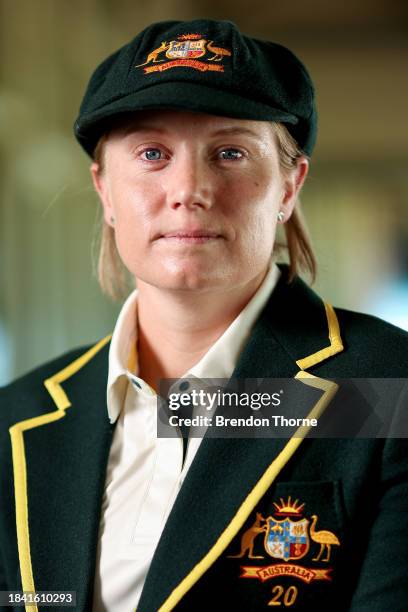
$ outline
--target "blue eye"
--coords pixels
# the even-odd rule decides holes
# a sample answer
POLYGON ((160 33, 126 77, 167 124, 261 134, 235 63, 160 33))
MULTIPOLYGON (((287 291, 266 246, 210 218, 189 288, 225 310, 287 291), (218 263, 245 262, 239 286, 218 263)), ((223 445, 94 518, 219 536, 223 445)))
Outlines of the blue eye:
POLYGON ((160 149, 154 148, 150 148, 152 149, 146 149, 143 153, 144 155, 146 160, 151 161, 156 161, 162 159, 162 153, 160 149))
POLYGON ((233 148, 228 148, 221 151, 220 150, 220 155, 223 160, 234 161, 242 158, 243 156, 242 152, 237 149, 233 148))

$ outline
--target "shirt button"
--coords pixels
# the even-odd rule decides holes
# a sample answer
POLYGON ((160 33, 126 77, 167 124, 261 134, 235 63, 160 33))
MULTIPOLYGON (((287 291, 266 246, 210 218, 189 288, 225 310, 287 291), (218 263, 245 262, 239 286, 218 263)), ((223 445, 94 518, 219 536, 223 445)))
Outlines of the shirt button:
POLYGON ((187 381, 182 381, 179 386, 179 390, 181 391, 185 391, 185 390, 189 389, 190 385, 191 384, 187 381))

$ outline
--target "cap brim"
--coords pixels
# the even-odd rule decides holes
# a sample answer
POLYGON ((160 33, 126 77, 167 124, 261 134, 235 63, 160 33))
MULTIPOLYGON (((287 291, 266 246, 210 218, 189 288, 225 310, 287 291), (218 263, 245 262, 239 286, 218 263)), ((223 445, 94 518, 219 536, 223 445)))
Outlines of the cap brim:
POLYGON ((169 83, 156 83, 139 91, 116 99, 89 114, 84 113, 75 125, 75 134, 78 140, 88 154, 92 156, 99 137, 103 134, 105 121, 122 113, 153 109, 171 109, 205 113, 234 118, 253 120, 285 122, 295 125, 298 121, 297 117, 278 108, 242 97, 234 93, 211 88, 204 85, 180 81, 173 81, 169 83))

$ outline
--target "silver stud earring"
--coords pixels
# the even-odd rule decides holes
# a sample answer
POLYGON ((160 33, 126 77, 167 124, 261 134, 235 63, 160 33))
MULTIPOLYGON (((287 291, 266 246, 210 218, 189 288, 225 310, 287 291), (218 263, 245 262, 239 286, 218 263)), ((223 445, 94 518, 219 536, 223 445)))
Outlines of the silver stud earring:
POLYGON ((282 223, 283 222, 285 218, 285 214, 284 211, 281 210, 277 215, 277 217, 278 221, 282 223))
POLYGON ((110 220, 113 226, 115 223, 115 219, 112 215, 110 218, 110 220))

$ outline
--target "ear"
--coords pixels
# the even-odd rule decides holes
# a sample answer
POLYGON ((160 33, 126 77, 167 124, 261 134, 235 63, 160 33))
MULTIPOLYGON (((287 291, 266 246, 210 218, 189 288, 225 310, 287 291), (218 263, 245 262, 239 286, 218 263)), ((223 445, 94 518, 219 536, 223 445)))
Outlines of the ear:
POLYGON ((301 156, 297 161, 297 165, 284 179, 284 192, 281 207, 285 213, 285 222, 289 219, 293 211, 300 191, 308 173, 309 163, 307 157, 301 156))
POLYGON ((95 190, 98 194, 101 204, 103 208, 104 220, 109 226, 114 227, 114 220, 115 216, 111 201, 110 195, 106 178, 100 170, 100 166, 96 161, 91 164, 90 170, 95 190))

